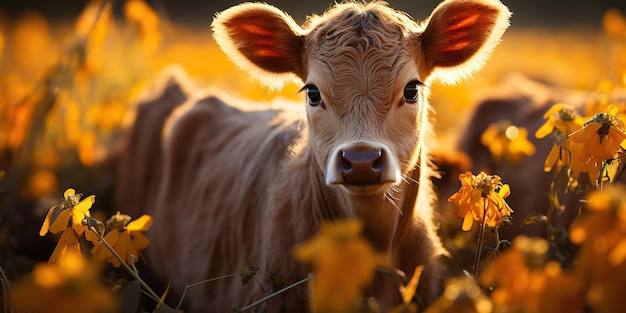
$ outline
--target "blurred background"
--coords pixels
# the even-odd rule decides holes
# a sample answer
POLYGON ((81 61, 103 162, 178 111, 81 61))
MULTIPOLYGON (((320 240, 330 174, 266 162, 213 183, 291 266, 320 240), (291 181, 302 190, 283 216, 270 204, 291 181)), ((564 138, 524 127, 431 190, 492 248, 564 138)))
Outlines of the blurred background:
MULTIPOLYGON (((236 69, 213 42, 210 26, 214 14, 239 2, 212 0, 197 1, 119 0, 105 3, 70 0, 59 1, 39 0, 6 1, 0 2, 0 174, 0 263, 10 274, 28 270, 35 260, 48 260, 55 240, 38 236, 38 230, 48 209, 59 202, 65 189, 72 187, 86 195, 96 194, 96 202, 91 212, 107 214, 115 210, 108 201, 111 184, 111 172, 107 165, 107 156, 113 151, 126 122, 126 116, 142 93, 166 65, 179 63, 200 86, 214 86, 253 100, 268 100, 279 96, 301 101, 297 85, 289 85, 281 93, 270 93, 236 69)), ((484 93, 494 88, 510 73, 521 73, 534 79, 571 89, 594 90, 603 80, 622 87, 626 82, 626 1, 620 0, 580 1, 503 0, 513 13, 512 24, 487 66, 472 79, 457 86, 432 86, 432 103, 437 110, 437 129, 442 146, 453 141, 466 114, 484 93)), ((265 1, 285 10, 301 23, 312 13, 322 14, 332 1, 284 1, 265 1)), ((393 7, 405 11, 418 20, 426 19, 439 0, 411 1, 388 1, 393 7)))
MULTIPOLYGON (((527 26, 543 26, 559 28, 575 25, 581 25, 598 29, 600 25, 601 18, 605 11, 611 8, 623 10, 626 6, 625 1, 615 0, 585 1, 579 0, 568 1, 564 0, 553 0, 543 1, 539 0, 509 1, 502 1, 514 12, 513 25, 518 27, 527 26)), ((209 25, 213 13, 220 11, 241 2, 232 0, 184 0, 178 1, 156 0, 147 1, 162 17, 166 17, 173 22, 180 23, 190 26, 202 27, 209 25)), ((37 10, 49 19, 73 19, 85 8, 86 0, 65 0, 60 3, 43 0, 32 0, 10 1, 5 0, 2 6, 10 15, 15 16, 26 10, 37 10)), ((271 0, 265 2, 276 6, 290 13, 299 22, 304 21, 305 16, 314 13, 320 14, 335 1, 305 1, 271 0)), ((389 0, 388 3, 395 8, 406 12, 418 19, 424 19, 440 1, 434 0, 389 0)), ((115 11, 121 12, 122 1, 117 1, 115 11)))

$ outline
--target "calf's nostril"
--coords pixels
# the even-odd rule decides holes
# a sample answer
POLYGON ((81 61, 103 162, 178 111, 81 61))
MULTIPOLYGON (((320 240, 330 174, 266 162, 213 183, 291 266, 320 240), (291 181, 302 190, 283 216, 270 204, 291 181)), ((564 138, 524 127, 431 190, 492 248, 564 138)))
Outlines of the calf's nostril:
POLYGON ((343 174, 345 174, 352 170, 352 163, 349 158, 346 157, 346 155, 345 151, 342 151, 341 160, 341 170, 343 174))
POLYGON ((373 170, 377 172, 381 172, 385 169, 386 165, 385 159, 384 159, 382 151, 380 151, 379 157, 375 159, 372 165, 373 170))

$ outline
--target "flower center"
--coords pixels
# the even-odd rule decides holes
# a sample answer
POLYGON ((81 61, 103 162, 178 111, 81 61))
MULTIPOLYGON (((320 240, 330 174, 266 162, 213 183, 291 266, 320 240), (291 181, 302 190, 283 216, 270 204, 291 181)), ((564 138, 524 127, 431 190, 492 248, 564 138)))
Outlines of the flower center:
POLYGON ((568 106, 564 106, 561 110, 557 112, 557 116, 560 120, 567 121, 573 121, 577 114, 573 108, 568 106))
POLYGON ((111 216, 111 217, 107 222, 107 229, 110 231, 115 229, 119 231, 124 231, 126 227, 130 222, 131 218, 129 215, 124 214, 120 214, 119 210, 115 215, 111 216))
POLYGON ((60 210, 58 211, 61 211, 72 208, 77 205, 80 201, 82 194, 78 193, 80 194, 70 195, 66 196, 62 203, 60 205, 60 210))
POLYGON ((476 181, 474 185, 474 188, 479 190, 481 191, 481 195, 483 198, 487 197, 490 193, 494 191, 498 185, 498 183, 494 176, 488 175, 483 172, 482 172, 475 176, 476 181))

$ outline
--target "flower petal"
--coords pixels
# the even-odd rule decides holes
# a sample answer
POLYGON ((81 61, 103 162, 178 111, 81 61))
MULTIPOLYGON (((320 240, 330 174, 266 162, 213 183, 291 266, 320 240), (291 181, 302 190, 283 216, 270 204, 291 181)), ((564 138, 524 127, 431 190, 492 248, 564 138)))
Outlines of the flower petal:
POLYGON ((80 255, 81 253, 80 245, 76 239, 74 232, 71 231, 71 228, 68 227, 62 234, 49 260, 50 263, 54 263, 58 261, 61 257, 70 251, 80 255))
POLYGON ((598 135, 597 131, 601 128, 602 124, 597 122, 591 122, 586 126, 581 129, 574 132, 569 135, 569 138, 574 142, 579 143, 583 143, 588 141, 595 136, 599 136, 598 135))
POLYGON ((49 230, 50 226, 50 221, 52 214, 55 209, 58 209, 58 206, 54 206, 48 211, 41 228, 39 234, 40 236, 44 236, 49 230))
POLYGON ((462 229, 464 231, 468 231, 472 229, 473 223, 474 220, 473 215, 471 212, 468 212, 465 216, 463 220, 462 229))
POLYGON ((72 188, 68 188, 64 193, 64 198, 66 199, 71 196, 74 196, 75 194, 75 190, 72 188))
POLYGON ((510 194, 510 186, 507 184, 503 184, 500 188, 498 194, 502 199, 507 198, 510 194))
POLYGON ((543 138, 550 134, 553 130, 554 128, 554 118, 550 116, 550 118, 535 132, 535 137, 539 139, 543 138))
POLYGON ((139 259, 139 253, 137 249, 134 244, 133 240, 131 239, 129 233, 128 235, 127 231, 125 236, 123 236, 126 249, 126 256, 123 258, 125 259, 127 264, 132 264, 133 260, 130 255, 134 255, 136 257, 134 258, 135 264, 139 259))
POLYGON ((140 231, 144 232, 149 230, 152 224, 153 220, 151 216, 149 215, 142 215, 142 216, 135 220, 130 222, 127 226, 126 228, 130 231, 140 231))
POLYGON ((93 242, 97 242, 99 239, 98 235, 94 234, 90 229, 86 228, 85 229, 85 238, 90 241, 93 242))
POLYGON ((546 159, 544 165, 544 171, 546 172, 550 172, 553 166, 555 165, 559 158, 560 152, 560 147, 556 145, 554 146, 553 146, 546 159))
POLYGON ((545 114, 544 112, 543 118, 545 119, 549 117, 562 110, 563 110, 564 106, 562 103, 555 103, 545 114))
MULTIPOLYGON (((82 200, 77 204, 74 206, 73 210, 77 212, 76 214, 82 213, 82 216, 90 216, 89 214, 89 210, 95 202, 95 196, 91 196, 87 197, 82 200)), ((81 220, 82 222, 82 217, 81 220)))
POLYGON ((619 266, 626 258, 626 239, 623 239, 619 241, 619 242, 613 249, 608 256, 608 260, 611 265, 615 267, 619 266))
POLYGON ((132 234, 134 247, 135 246, 138 250, 144 249, 149 246, 150 242, 148 238, 140 232, 133 232, 132 234))
POLYGON ((70 209, 66 209, 59 213, 59 214, 50 227, 50 232, 54 234, 58 233, 58 232, 66 230, 71 214, 71 210, 70 209))

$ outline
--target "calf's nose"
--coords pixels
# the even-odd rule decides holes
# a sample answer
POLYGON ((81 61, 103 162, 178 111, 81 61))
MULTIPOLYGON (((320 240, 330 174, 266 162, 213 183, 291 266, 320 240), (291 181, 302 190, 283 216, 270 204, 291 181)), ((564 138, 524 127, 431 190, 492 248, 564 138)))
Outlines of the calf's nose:
POLYGON ((353 148, 342 150, 340 152, 340 162, 336 162, 338 163, 339 170, 343 177, 345 183, 349 184, 360 185, 375 184, 381 182, 381 175, 385 169, 386 165, 386 158, 382 149, 375 149, 367 147, 353 147, 353 148))

